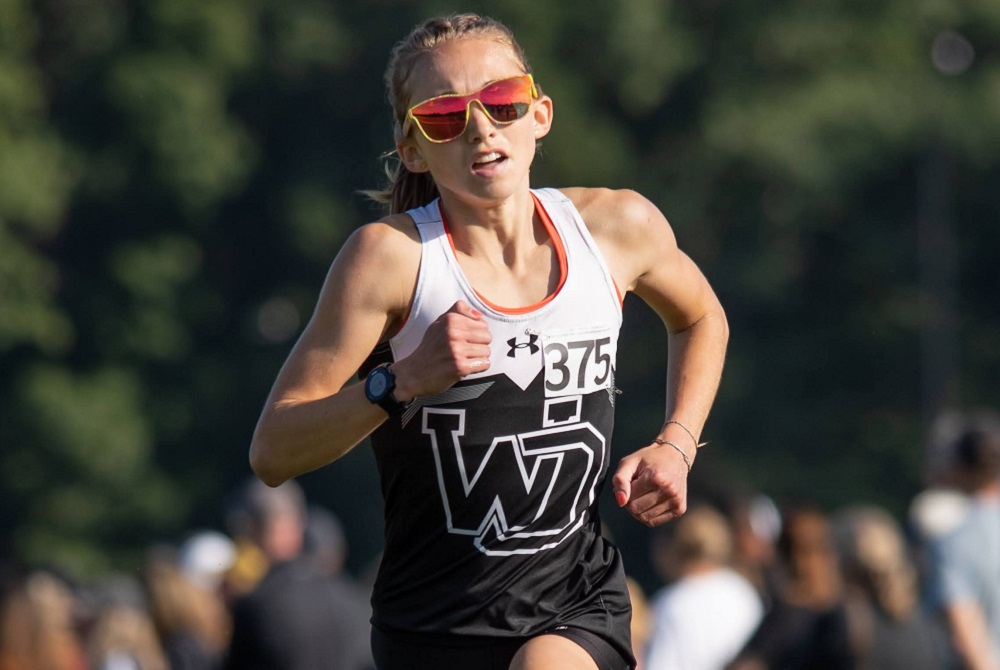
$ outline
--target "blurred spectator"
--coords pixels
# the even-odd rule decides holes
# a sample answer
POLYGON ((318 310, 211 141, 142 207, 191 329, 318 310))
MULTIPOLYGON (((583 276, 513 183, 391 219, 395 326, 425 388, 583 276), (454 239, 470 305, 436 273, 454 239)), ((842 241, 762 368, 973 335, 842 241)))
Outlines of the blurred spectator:
POLYGON ((963 432, 964 417, 960 412, 950 411, 941 415, 934 423, 929 432, 925 447, 925 464, 924 477, 927 487, 913 498, 908 509, 908 521, 916 537, 916 556, 920 574, 929 573, 928 554, 938 539, 958 528, 964 520, 970 508, 971 496, 960 488, 956 478, 955 447, 963 432))
POLYGON ((270 567, 268 558, 253 537, 255 525, 245 500, 244 490, 236 490, 230 497, 225 512, 225 527, 234 544, 234 554, 231 566, 223 576, 222 590, 226 601, 231 607, 236 599, 251 592, 265 575, 270 567))
POLYGON ((1000 414, 980 409, 965 416, 952 444, 950 480, 958 489, 970 496, 970 503, 963 519, 956 528, 931 541, 932 596, 945 617, 954 647, 965 666, 977 670, 997 670, 1000 666, 1000 414))
POLYGON ((768 496, 761 494, 736 496, 727 506, 727 514, 733 529, 733 550, 732 567, 752 583, 767 606, 770 602, 776 589, 775 563, 776 559, 776 544, 781 532, 781 514, 773 500, 768 496))
POLYGON ((303 547, 303 553, 310 559, 320 572, 331 575, 341 575, 347 559, 348 547, 346 537, 340 520, 331 511, 316 505, 312 505, 308 507, 303 547))
POLYGON ((348 544, 340 520, 330 510, 313 504, 309 509, 303 549, 305 557, 321 575, 328 577, 325 587, 331 600, 336 603, 339 613, 331 624, 336 627, 342 648, 340 656, 343 660, 342 668, 374 668, 370 646, 370 621, 371 617, 370 590, 364 587, 344 570, 348 555, 348 544))
POLYGON ((949 662, 943 630, 921 609, 919 580, 916 567, 899 526, 887 512, 877 507, 854 507, 837 514, 834 525, 843 564, 849 627, 858 670, 939 670, 949 662))
POLYGON ((935 420, 929 429, 924 447, 924 478, 930 488, 948 490, 961 488, 956 478, 956 447, 966 429, 966 416, 962 411, 950 410, 941 413, 935 420))
POLYGON ((73 592, 65 582, 52 573, 39 570, 28 572, 12 567, 0 567, 0 670, 87 670, 87 665, 77 627, 78 603, 73 592))
POLYGON ((125 576, 112 576, 86 592, 85 601, 89 611, 89 623, 87 627, 86 651, 90 670, 172 670, 160 644, 141 586, 135 581, 125 576))
POLYGON ((659 540, 657 548, 658 566, 671 583, 654 595, 652 601, 653 629, 646 658, 646 670, 719 670, 735 657, 757 627, 763 614, 762 603, 754 586, 744 577, 729 567, 732 551, 732 533, 726 518, 713 507, 701 506, 689 511, 673 524, 671 538, 659 540))
POLYGON ((307 521, 307 506, 302 488, 293 480, 272 489, 253 478, 242 491, 245 516, 249 523, 248 534, 269 560, 270 570, 252 591, 235 602, 233 613, 233 636, 225 667, 235 670, 356 670, 373 667, 370 650, 367 604, 360 610, 353 599, 345 595, 344 583, 339 574, 331 575, 327 569, 337 564, 335 548, 333 563, 324 548, 336 547, 336 538, 319 539, 323 532, 314 529, 312 552, 304 552, 307 521))
POLYGON ((964 492, 949 488, 936 487, 927 489, 915 496, 909 507, 909 521, 921 542, 930 542, 956 529, 963 521, 969 510, 971 499, 964 492))
POLYGON ((775 599, 757 630, 737 659, 729 666, 731 670, 847 670, 854 667, 838 560, 828 519, 819 511, 804 506, 789 511, 784 516, 778 547, 779 566, 784 573, 775 599))
POLYGON ((229 640, 231 624, 229 612, 219 590, 219 575, 227 562, 231 561, 233 549, 215 535, 204 535, 200 533, 183 545, 179 555, 166 548, 151 551, 146 563, 146 585, 152 617, 172 670, 215 670, 221 666, 229 640))
POLYGON ((644 590, 638 582, 631 577, 625 577, 632 607, 632 614, 630 631, 633 650, 637 663, 635 670, 647 670, 645 659, 646 653, 652 634, 652 612, 644 590))
POLYGON ((220 532, 208 530, 201 530, 190 535, 181 545, 178 551, 177 561, 182 572, 192 581, 200 587, 211 592, 219 592, 223 585, 226 576, 235 564, 237 553, 234 541, 220 532))

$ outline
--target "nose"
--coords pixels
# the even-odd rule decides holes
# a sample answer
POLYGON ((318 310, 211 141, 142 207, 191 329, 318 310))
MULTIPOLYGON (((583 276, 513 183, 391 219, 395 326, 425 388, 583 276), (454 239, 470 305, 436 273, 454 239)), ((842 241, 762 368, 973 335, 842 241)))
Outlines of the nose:
POLYGON ((493 136, 496 131, 496 125, 486 111, 479 100, 474 100, 469 103, 469 117, 466 132, 467 138, 470 143, 476 143, 493 136))

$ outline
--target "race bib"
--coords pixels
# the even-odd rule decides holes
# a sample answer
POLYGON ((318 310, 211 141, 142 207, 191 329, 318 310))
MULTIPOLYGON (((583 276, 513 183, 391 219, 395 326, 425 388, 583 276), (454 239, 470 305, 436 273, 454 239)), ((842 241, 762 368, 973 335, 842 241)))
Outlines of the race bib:
POLYGON ((596 391, 610 388, 613 384, 617 347, 616 330, 606 326, 560 332, 540 333, 544 365, 544 388, 546 397, 556 397, 588 394, 596 391))

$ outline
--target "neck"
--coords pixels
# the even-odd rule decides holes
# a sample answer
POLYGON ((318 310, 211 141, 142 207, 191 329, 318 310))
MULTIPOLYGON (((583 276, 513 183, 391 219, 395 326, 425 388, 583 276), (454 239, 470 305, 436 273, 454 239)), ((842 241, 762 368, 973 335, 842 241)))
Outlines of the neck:
POLYGON ((503 260, 505 264, 512 264, 524 253, 537 247, 539 242, 545 239, 544 231, 536 230, 534 213, 535 207, 530 191, 524 189, 503 200, 492 203, 476 203, 442 194, 442 206, 456 250, 467 256, 503 260))
POLYGON ((561 243, 549 232, 542 214, 536 215, 534 199, 527 188, 492 206, 469 206, 467 202, 459 202, 457 208, 451 199, 444 197, 442 203, 456 260, 471 285, 484 300, 500 309, 518 309, 537 305, 557 290, 565 275, 561 243))

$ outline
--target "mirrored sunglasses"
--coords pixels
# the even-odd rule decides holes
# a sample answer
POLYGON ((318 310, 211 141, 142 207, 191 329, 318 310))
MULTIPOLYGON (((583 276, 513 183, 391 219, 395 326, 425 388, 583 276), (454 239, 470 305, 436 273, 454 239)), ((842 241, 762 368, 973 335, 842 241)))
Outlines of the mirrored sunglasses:
POLYGON ((525 116, 532 100, 539 96, 531 74, 525 74, 492 82, 475 92, 466 95, 452 94, 440 95, 418 103, 409 109, 402 129, 404 137, 408 132, 410 122, 414 123, 427 140, 434 143, 443 143, 456 139, 464 133, 469 121, 471 104, 477 102, 490 119, 496 124, 507 125, 525 116))

